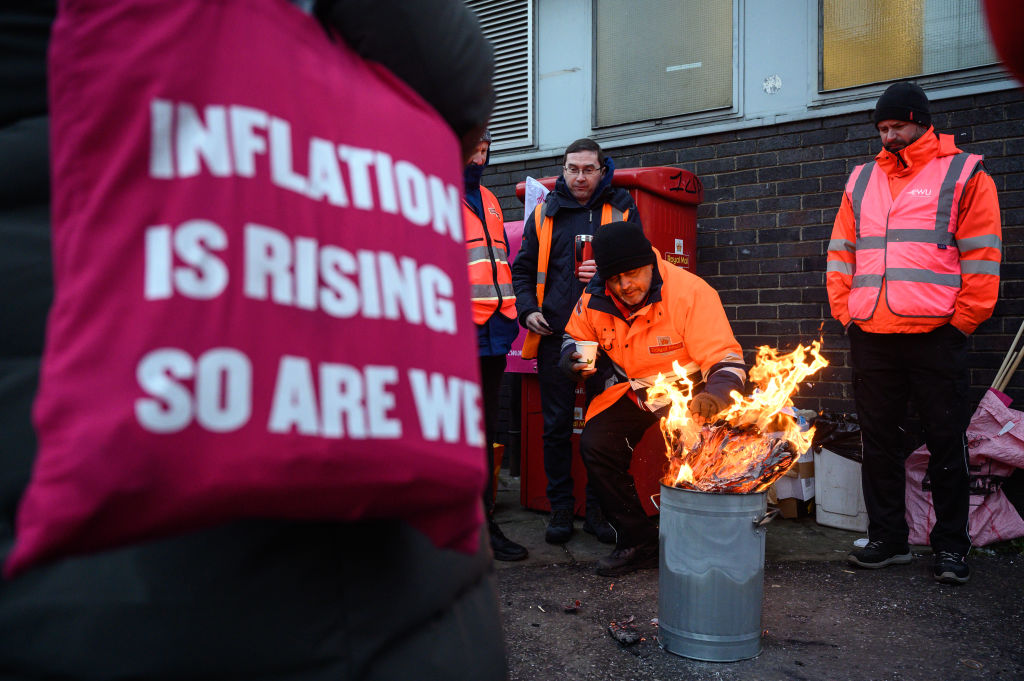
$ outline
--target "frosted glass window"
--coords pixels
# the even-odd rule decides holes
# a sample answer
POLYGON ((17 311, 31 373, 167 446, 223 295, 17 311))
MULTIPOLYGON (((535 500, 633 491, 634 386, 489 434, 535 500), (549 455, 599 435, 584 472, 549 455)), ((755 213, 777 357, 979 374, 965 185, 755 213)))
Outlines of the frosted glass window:
POLYGON ((599 127, 657 119, 733 106, 733 59, 734 11, 733 0, 596 0, 595 8, 595 125, 599 127))
POLYGON ((979 0, 821 0, 822 27, 821 48, 823 91, 946 72, 996 63, 997 59, 989 41, 979 0))

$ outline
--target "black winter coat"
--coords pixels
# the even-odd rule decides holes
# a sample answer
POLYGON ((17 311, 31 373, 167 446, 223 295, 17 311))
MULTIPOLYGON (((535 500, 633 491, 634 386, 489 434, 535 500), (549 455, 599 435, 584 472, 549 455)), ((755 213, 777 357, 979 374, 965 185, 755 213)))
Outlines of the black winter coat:
POLYGON ((559 342, 572 309, 582 294, 585 285, 574 276, 575 260, 575 236, 579 234, 592 234, 600 224, 602 207, 607 203, 622 211, 630 210, 627 221, 642 224, 635 202, 626 189, 611 187, 614 170, 612 158, 606 158, 608 169, 587 205, 583 207, 573 196, 562 175, 557 179, 555 187, 546 197, 542 214, 555 218, 543 304, 538 306, 536 291, 539 241, 532 211, 525 222, 521 248, 511 268, 520 324, 525 326, 526 317, 540 309, 559 342))
MULTIPOLYGON (((319 681, 417 679, 504 679, 507 671, 490 554, 484 539, 475 557, 436 549, 423 535, 403 522, 326 523, 252 520, 40 566, 11 581, 0 580, 0 678, 13 680, 214 679, 319 681)), ((38 380, 46 313, 52 298, 45 67, 45 53, 53 6, 0 12, 0 362, 0 562, 12 549, 16 508, 30 475, 36 442, 29 415, 38 380)), ((457 62, 479 68, 490 52, 471 17, 459 25, 457 62)), ((415 31, 450 34, 452 11, 466 12, 460 1, 430 0, 445 6, 435 14, 422 10, 415 31), (424 27, 435 16, 447 18, 448 26, 424 27)), ((362 16, 362 30, 401 36, 390 1, 374 0, 377 11, 362 16)), ((450 93, 434 91, 427 100, 450 100, 450 93)), ((475 86, 486 91, 490 72, 475 86)), ((417 70, 431 60, 418 59, 417 70)))

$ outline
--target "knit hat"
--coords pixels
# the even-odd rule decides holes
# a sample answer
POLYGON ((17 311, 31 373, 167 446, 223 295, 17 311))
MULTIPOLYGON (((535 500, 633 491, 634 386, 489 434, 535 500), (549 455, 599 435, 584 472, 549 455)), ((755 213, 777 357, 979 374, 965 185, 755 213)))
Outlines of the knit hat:
POLYGON ((635 224, 626 222, 613 222, 598 228, 592 242, 594 259, 600 276, 605 281, 614 276, 645 265, 656 263, 656 258, 650 242, 644 234, 641 227, 635 224))
POLYGON ((888 87, 878 100, 872 116, 875 125, 884 120, 896 120, 916 123, 926 128, 931 125, 931 118, 928 99, 924 91, 916 83, 906 82, 899 82, 888 87))

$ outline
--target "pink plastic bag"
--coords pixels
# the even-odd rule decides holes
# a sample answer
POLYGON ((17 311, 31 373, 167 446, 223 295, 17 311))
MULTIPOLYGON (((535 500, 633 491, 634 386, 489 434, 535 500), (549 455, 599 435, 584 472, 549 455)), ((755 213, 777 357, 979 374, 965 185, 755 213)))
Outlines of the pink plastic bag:
MULTIPOLYGON (((967 429, 970 467, 985 476, 1007 477, 1017 468, 1024 468, 1024 413, 1011 409, 992 391, 986 391, 967 429)), ((973 544, 979 546, 1024 536, 1024 522, 1001 488, 983 496, 972 495, 969 519, 969 530, 973 544)), ((936 521, 930 492, 922 490, 922 484, 927 468, 929 451, 923 446, 909 456, 906 463, 906 518, 910 530, 909 543, 925 545, 929 543, 929 534, 936 521)))
POLYGON ((11 576, 34 563, 251 516, 321 519, 404 518, 427 533, 437 546, 476 551, 484 480, 478 378, 461 221, 461 166, 457 141, 438 114, 388 71, 365 62, 308 16, 284 0, 68 1, 62 2, 52 36, 50 65, 55 295, 34 418, 40 439, 37 461, 17 519, 16 545, 4 569, 11 576))

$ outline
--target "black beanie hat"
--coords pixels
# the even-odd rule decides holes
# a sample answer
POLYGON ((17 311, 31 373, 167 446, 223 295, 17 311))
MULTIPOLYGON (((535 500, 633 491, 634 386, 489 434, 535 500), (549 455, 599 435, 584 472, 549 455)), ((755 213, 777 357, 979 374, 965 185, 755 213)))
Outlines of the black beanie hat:
POLYGON ((875 125, 884 120, 896 120, 916 123, 926 128, 931 125, 931 118, 928 99, 924 91, 916 83, 906 82, 899 82, 888 87, 878 100, 872 116, 875 125))
POLYGON ((593 239, 593 254, 600 277, 606 281, 611 277, 642 266, 656 263, 656 258, 650 242, 644 234, 641 227, 635 224, 626 222, 613 222, 598 228, 593 239))

